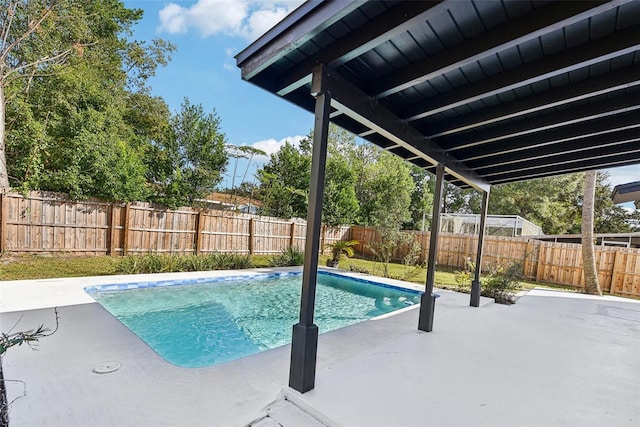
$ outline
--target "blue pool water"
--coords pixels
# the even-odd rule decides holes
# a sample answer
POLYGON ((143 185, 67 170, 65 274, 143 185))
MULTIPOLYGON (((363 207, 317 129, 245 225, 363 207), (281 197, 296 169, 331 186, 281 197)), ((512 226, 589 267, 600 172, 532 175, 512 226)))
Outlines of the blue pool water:
MULTIPOLYGON (((222 363, 290 343, 292 325, 298 322, 300 298, 301 273, 281 275, 260 275, 240 280, 218 280, 210 282, 162 286, 136 284, 133 289, 113 291, 114 285, 86 289, 97 301, 170 363, 183 367, 201 367, 222 363)), ((319 272, 316 296, 315 322, 321 333, 333 330, 419 303, 420 293, 412 290, 385 286, 371 282, 328 273, 319 272)))

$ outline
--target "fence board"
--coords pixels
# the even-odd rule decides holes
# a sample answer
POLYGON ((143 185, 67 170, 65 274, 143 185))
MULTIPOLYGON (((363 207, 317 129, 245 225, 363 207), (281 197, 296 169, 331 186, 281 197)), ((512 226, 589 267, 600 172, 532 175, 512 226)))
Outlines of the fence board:
POLYGON ((640 296, 640 249, 626 248, 619 248, 616 252, 612 277, 611 289, 611 293, 625 295, 629 295, 640 296))

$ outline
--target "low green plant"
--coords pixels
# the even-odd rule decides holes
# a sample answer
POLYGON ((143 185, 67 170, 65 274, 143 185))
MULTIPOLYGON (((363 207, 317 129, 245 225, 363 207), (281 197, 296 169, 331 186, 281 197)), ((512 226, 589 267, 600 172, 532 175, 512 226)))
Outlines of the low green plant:
POLYGON ((349 271, 365 274, 370 274, 370 271, 366 268, 358 266, 359 265, 350 264, 349 267, 349 271))
MULTIPOLYGON (((59 316, 57 307, 54 308, 55 320, 55 328, 52 330, 41 325, 34 329, 25 331, 13 332, 17 324, 12 327, 9 331, 0 333, 0 426, 5 427, 9 427, 9 407, 17 398, 9 402, 7 396, 7 391, 6 382, 11 381, 25 383, 21 381, 4 379, 4 374, 2 360, 6 353, 11 347, 18 346, 25 344, 34 350, 40 339, 53 335, 58 330, 59 324, 59 316)), ((26 384, 23 393, 18 398, 26 396, 26 384)))
POLYGON ((520 289, 520 283, 524 278, 522 271, 524 270, 521 262, 511 262, 505 267, 500 265, 490 267, 488 276, 483 281, 481 295, 487 297, 494 298, 497 303, 508 304, 513 304, 515 301, 513 297, 516 292, 520 289))
POLYGON ((461 292, 470 292, 471 288, 471 282, 474 277, 475 263, 472 262, 471 259, 467 259, 464 268, 455 272, 454 275, 456 286, 454 290, 461 292))
POLYGON ((337 240, 339 241, 324 245, 331 250, 331 258, 327 261, 327 265, 333 267, 337 267, 341 259, 343 254, 350 258, 355 255, 354 248, 359 242, 355 240, 346 241, 344 240, 337 240))
POLYGON ((393 254, 396 248, 406 242, 404 240, 407 235, 394 228, 381 228, 377 231, 380 235, 380 240, 372 242, 368 245, 374 256, 374 258, 380 265, 383 277, 391 277, 390 270, 390 264, 392 260, 393 254))
POLYGON ((224 270, 252 268, 253 264, 250 255, 228 253, 214 253, 205 255, 159 255, 149 254, 138 256, 127 256, 120 259, 116 262, 115 271, 121 274, 138 274, 172 272, 224 270))
POLYGON ((419 242, 412 237, 406 242, 407 248, 407 252, 402 260, 405 267, 403 277, 402 275, 401 280, 410 280, 422 274, 426 267, 425 263, 420 263, 420 257, 422 252, 422 248, 419 242))
POLYGON ((270 259, 269 264, 272 267, 298 266, 304 264, 304 251, 292 246, 287 247, 289 248, 284 249, 278 254, 274 256, 270 259))

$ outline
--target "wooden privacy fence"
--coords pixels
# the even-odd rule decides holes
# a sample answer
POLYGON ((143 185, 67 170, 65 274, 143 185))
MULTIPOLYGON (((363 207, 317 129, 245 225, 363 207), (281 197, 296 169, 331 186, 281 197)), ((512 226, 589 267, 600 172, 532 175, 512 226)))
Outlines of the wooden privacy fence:
MULTIPOLYGON (((16 193, 0 194, 0 252, 25 253, 71 253, 82 255, 154 253, 181 254, 228 252, 255 254, 274 254, 291 245, 303 250, 307 224, 301 220, 295 221, 215 210, 203 210, 188 208, 169 210, 146 203, 110 203, 98 200, 72 201, 66 196, 55 193, 33 192, 26 198, 16 193)), ((581 250, 580 244, 543 242, 530 238, 518 238, 485 236, 483 267, 512 262, 522 262, 524 276, 532 280, 577 287, 584 287, 581 250)), ((597 246, 596 261, 602 289, 616 294, 640 296, 640 249, 597 246)), ((474 263, 477 249, 477 236, 441 233, 437 258, 437 264, 459 269, 464 268, 468 260, 474 263)), ((356 226, 330 227, 322 226, 321 248, 338 240, 359 240, 358 252, 371 256, 371 243, 381 240, 375 228, 356 226)), ((414 241, 419 243, 421 262, 427 258, 429 232, 410 231, 414 241)), ((407 246, 395 249, 394 259, 402 259, 407 252, 407 246)))
MULTIPOLYGON (((511 262, 521 262, 523 274, 526 278, 540 282, 570 286, 579 288, 584 287, 581 244, 546 242, 528 238, 484 236, 483 269, 498 265, 505 266, 511 262)), ((600 246, 596 246, 596 262, 600 284, 604 291, 621 295, 640 296, 640 249, 600 246)), ((477 237, 468 235, 441 233, 439 238, 438 253, 436 257, 437 264, 457 269, 465 268, 467 261, 475 262, 477 250, 477 237)), ((351 238, 360 242, 357 248, 358 252, 368 256, 374 255, 370 244, 381 241, 381 236, 374 227, 351 226, 351 238)), ((421 250, 420 257, 421 262, 427 259, 430 233, 408 231, 420 245, 421 250)), ((400 260, 407 254, 408 246, 395 249, 393 259, 400 260)))
MULTIPOLYGON (((303 250, 306 231, 306 221, 286 221, 282 219, 245 214, 237 214, 225 211, 185 208, 170 210, 147 203, 110 203, 94 199, 82 201, 72 201, 66 196, 55 193, 33 192, 26 198, 19 194, 0 194, 0 252, 25 253, 50 253, 61 252, 82 255, 154 253, 181 254, 228 252, 255 254, 274 254, 291 245, 303 250)), ((321 237, 322 247, 337 240, 349 239, 350 226, 334 227, 323 226, 321 237)))

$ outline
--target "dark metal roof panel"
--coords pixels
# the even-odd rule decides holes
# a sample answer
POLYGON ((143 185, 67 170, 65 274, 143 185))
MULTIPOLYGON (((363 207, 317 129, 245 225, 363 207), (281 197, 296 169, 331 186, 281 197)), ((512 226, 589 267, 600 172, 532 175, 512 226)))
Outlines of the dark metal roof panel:
POLYGON ((483 180, 497 183, 640 162, 640 154, 635 149, 640 101, 640 1, 625 0, 558 2, 448 0, 426 2, 397 1, 375 2, 308 2, 236 58, 245 79, 311 111, 315 108, 310 92, 310 74, 315 65, 323 63, 344 91, 343 100, 358 106, 358 112, 336 104, 331 120, 421 167, 429 168, 438 159, 447 159, 449 179, 475 186, 483 180), (394 129, 401 134, 388 134, 387 129, 394 129))

